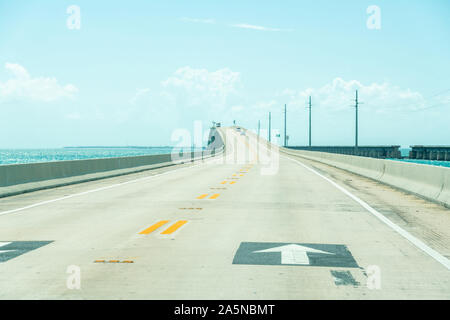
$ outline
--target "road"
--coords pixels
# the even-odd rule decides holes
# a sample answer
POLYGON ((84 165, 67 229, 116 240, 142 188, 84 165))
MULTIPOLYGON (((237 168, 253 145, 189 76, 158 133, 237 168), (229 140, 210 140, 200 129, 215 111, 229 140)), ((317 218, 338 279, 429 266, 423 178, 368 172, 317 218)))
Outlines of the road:
POLYGON ((447 209, 364 178, 321 164, 276 152, 277 148, 267 150, 266 140, 259 141, 249 132, 242 134, 233 128, 222 128, 226 138, 226 155, 202 162, 191 163, 118 177, 36 192, 0 199, 0 299, 450 299, 450 272, 444 262, 450 255, 450 213, 447 209), (412 242, 356 200, 360 200, 406 233, 414 236, 420 244, 412 242), (432 256, 436 251, 444 261, 432 256))

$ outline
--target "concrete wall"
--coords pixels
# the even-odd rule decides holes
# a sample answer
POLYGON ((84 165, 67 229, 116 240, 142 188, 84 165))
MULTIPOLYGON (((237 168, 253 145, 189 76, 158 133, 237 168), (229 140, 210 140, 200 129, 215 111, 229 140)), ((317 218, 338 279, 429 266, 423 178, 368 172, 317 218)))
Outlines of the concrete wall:
POLYGON ((217 155, 223 152, 223 141, 219 138, 214 145, 203 152, 186 152, 179 157, 173 158, 171 154, 111 158, 63 161, 24 164, 4 165, 0 165, 0 197, 9 196, 27 192, 101 179, 169 166, 194 160, 199 160, 217 155))
POLYGON ((351 146, 293 146, 289 146, 288 149, 311 151, 325 152, 349 155, 361 156, 368 157, 385 159, 386 158, 402 158, 400 150, 399 151, 400 146, 357 146, 359 147, 351 146))
POLYGON ((394 187, 417 195, 431 201, 450 207, 450 168, 410 163, 389 160, 368 158, 355 156, 309 151, 292 150, 283 148, 279 150, 286 154, 293 155, 320 162, 334 166, 363 176, 368 177, 394 187))

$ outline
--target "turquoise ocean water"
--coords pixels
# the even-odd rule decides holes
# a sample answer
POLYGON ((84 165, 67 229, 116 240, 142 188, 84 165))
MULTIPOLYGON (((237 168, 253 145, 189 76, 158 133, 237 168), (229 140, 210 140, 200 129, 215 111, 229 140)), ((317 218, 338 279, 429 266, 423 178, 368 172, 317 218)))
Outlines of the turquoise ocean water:
MULTIPOLYGON (((173 147, 95 147, 89 148, 66 148, 44 149, 0 149, 0 165, 44 162, 69 160, 92 159, 118 157, 161 154, 166 154, 171 153, 173 147)), ((450 167, 450 161, 413 160, 407 159, 389 159, 391 160, 417 163, 421 164, 450 167)), ((407 156, 409 151, 401 148, 402 156, 407 156)))
POLYGON ((0 165, 13 164, 18 164, 44 162, 69 160, 92 159, 117 157, 136 156, 144 155, 165 154, 171 153, 173 147, 99 147, 97 148, 94 147, 90 148, 66 148, 44 149, 0 149, 0 165))

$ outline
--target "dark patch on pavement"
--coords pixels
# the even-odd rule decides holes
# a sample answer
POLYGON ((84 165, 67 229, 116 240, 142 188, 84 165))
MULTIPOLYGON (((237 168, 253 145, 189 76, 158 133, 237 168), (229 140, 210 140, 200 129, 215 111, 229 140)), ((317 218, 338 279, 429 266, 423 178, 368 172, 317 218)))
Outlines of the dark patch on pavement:
POLYGON ((242 242, 239 247, 232 262, 234 264, 257 265, 279 265, 302 266, 332 267, 355 268, 360 268, 350 252, 345 245, 329 244, 290 243, 275 243, 253 242, 242 242), (256 252, 258 251, 267 251, 265 252, 256 252))
POLYGON ((0 263, 5 262, 9 260, 17 257, 28 252, 39 248, 53 242, 54 241, 0 241, 0 263))
POLYGON ((341 285, 347 286, 349 285, 358 286, 361 284, 355 280, 352 275, 350 271, 342 271, 332 270, 330 271, 334 279, 335 284, 338 286, 343 286, 341 285))

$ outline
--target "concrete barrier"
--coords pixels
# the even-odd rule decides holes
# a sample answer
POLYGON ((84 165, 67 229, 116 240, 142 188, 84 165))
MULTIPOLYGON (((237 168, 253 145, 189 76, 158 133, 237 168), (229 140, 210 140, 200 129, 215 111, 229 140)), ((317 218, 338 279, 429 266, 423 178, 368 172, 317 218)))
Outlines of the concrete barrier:
POLYGON ((431 201, 436 202, 450 208, 450 168, 395 161, 391 160, 375 159, 363 157, 308 151, 293 150, 280 148, 280 151, 286 154, 301 157, 320 162, 370 178, 410 193, 414 194, 431 201))
POLYGON ((171 154, 108 158, 49 162, 24 164, 0 165, 0 197, 4 197, 45 189, 113 177, 133 173, 165 167, 187 162, 200 160, 215 156, 222 153, 224 149, 220 144, 216 144, 213 148, 209 148, 201 152, 192 152, 185 153, 174 161, 171 154))
POLYGON ((450 201, 450 175, 448 174, 446 174, 444 178, 444 184, 441 192, 439 196, 438 197, 438 201, 443 203, 447 203, 447 207, 450 207, 448 204, 450 201))
POLYGON ((288 149, 308 151, 335 153, 338 154, 350 155, 384 159, 389 158, 402 158, 400 150, 399 151, 400 146, 390 145, 392 146, 357 146, 359 147, 351 146, 291 146, 287 147, 288 149))

